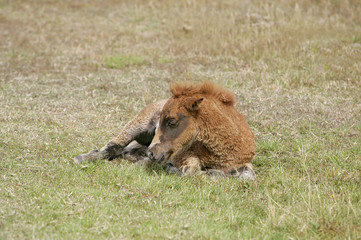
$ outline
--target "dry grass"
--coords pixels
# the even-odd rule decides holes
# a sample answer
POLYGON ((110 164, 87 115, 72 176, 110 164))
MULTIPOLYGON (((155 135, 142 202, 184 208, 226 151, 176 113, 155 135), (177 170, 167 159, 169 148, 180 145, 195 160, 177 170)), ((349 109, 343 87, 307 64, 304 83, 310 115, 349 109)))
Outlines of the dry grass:
POLYGON ((0 238, 176 238, 237 239, 241 238, 276 239, 330 239, 358 239, 361 235, 361 143, 361 5, 359 0, 339 1, 247 1, 41 1, 0 1, 0 179, 0 238), (203 178, 186 179, 169 176, 156 167, 150 171, 128 164, 97 164, 80 167, 70 163, 73 156, 102 146, 147 103, 168 97, 168 81, 195 80, 210 79, 231 89, 237 96, 236 107, 245 115, 257 137, 258 152, 254 162, 259 177, 253 185, 245 185, 231 180, 203 178))

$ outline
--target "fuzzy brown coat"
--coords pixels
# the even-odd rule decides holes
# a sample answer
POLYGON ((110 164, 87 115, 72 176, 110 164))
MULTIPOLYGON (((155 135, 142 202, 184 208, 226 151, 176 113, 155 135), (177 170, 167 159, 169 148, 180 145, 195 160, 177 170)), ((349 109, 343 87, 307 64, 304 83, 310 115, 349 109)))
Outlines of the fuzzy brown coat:
POLYGON ((216 169, 227 171, 238 169, 244 165, 250 163, 255 153, 256 148, 254 136, 244 117, 234 108, 234 98, 232 93, 218 86, 211 83, 205 82, 201 84, 175 84, 171 85, 170 89, 173 95, 167 102, 163 108, 160 118, 160 126, 157 131, 149 148, 156 160, 161 159, 162 162, 169 162, 184 172, 197 172, 203 168, 216 169), (182 128, 180 134, 178 128, 182 128))

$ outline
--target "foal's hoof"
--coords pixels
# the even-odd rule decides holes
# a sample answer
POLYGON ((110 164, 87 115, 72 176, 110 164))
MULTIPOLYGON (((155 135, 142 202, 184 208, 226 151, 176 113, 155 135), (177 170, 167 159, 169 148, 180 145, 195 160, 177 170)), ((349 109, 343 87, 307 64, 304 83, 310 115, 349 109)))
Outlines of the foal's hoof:
POLYGON ((177 168, 172 165, 173 164, 167 163, 164 167, 164 168, 167 173, 179 176, 182 176, 182 171, 181 171, 177 168))
POLYGON ((253 169, 252 164, 248 163, 237 169, 235 169, 230 171, 226 173, 226 176, 231 177, 237 178, 244 181, 253 181, 256 179, 256 175, 253 169))
POLYGON ((79 163, 87 161, 88 162, 95 161, 99 158, 98 155, 99 151, 97 150, 91 150, 91 151, 85 154, 82 154, 75 157, 73 159, 76 164, 80 164, 79 163))
POLYGON ((254 170, 248 169, 244 170, 240 175, 239 178, 240 180, 251 181, 251 182, 255 180, 256 178, 256 176, 254 172, 252 171, 254 170))
POLYGON ((256 175, 252 167, 252 165, 247 166, 246 164, 245 166, 244 166, 239 169, 238 168, 239 174, 239 178, 240 180, 251 181, 251 182, 255 180, 256 179, 256 175))

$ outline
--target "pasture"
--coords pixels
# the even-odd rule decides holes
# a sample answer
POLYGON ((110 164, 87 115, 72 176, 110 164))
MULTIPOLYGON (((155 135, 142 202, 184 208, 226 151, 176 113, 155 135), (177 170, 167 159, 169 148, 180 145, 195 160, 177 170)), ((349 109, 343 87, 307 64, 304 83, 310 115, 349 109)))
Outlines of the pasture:
POLYGON ((359 0, 337 1, 236 0, 196 1, 114 1, 1 0, 0 5, 0 239, 361 239, 361 4, 359 0), (120 160, 75 165, 71 160, 75 156, 103 146, 148 103, 169 97, 168 82, 211 80, 231 90, 236 96, 236 107, 246 118, 256 137, 257 152, 253 162, 257 177, 254 183, 243 182, 230 178, 199 176, 191 178, 169 175, 156 164, 147 168, 120 160))

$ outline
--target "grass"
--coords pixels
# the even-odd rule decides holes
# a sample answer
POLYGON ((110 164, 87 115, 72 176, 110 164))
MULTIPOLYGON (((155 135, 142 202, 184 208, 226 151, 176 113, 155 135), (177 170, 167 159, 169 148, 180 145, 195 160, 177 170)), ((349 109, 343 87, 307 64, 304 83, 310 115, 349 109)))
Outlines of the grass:
POLYGON ((145 60, 138 56, 133 56, 128 55, 124 56, 114 56, 105 58, 105 66, 106 68, 117 69, 121 69, 125 67, 137 65, 141 65, 145 63, 145 60))
POLYGON ((17 1, 0 2, 0 206, 0 239, 207 239, 361 239, 361 44, 361 5, 359 1, 234 1, 142 1, 17 1), (184 178, 168 175, 156 165, 146 168, 123 161, 78 165, 71 163, 74 156, 102 146, 107 142, 148 103, 168 97, 168 81, 199 80, 212 80, 232 90, 237 97, 236 108, 245 115, 257 138, 257 154, 253 161, 258 179, 252 184, 230 179, 205 177, 184 178))

